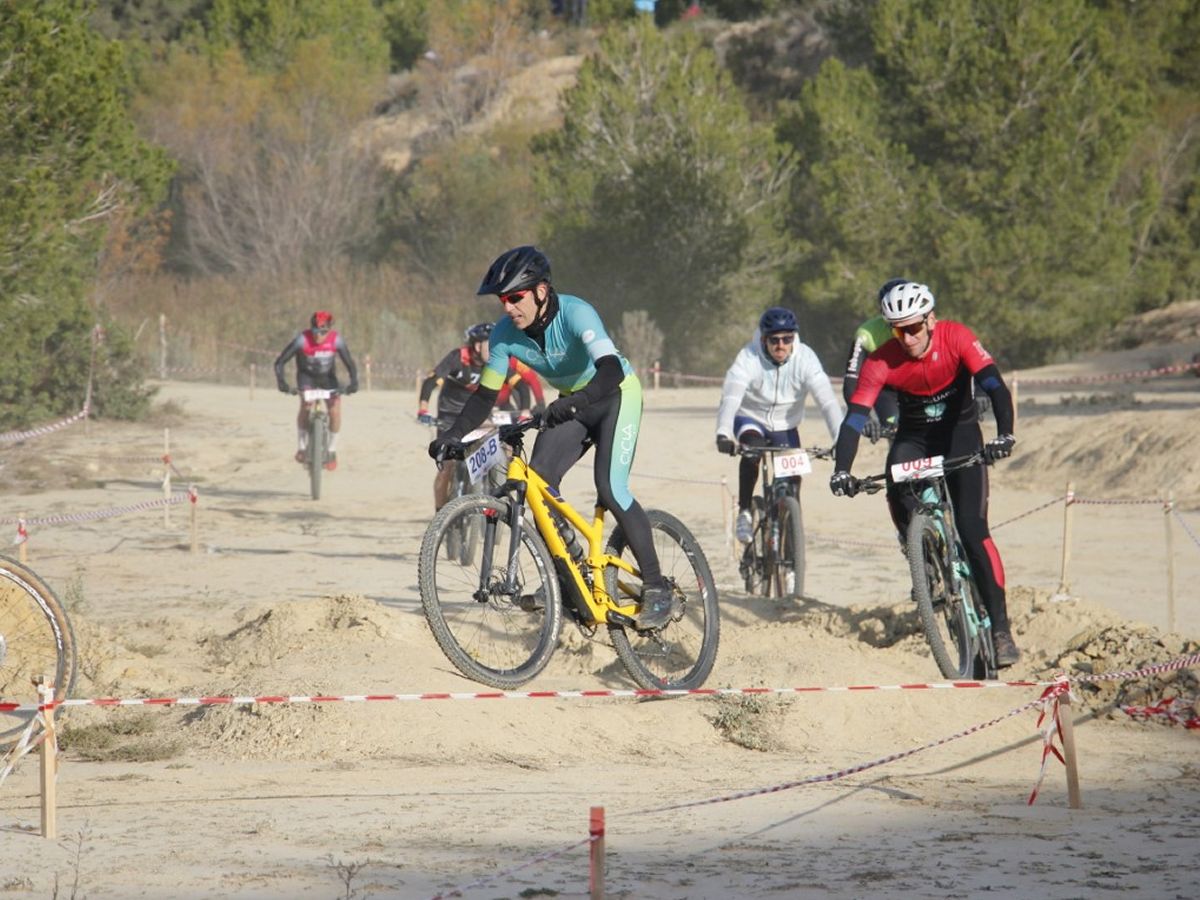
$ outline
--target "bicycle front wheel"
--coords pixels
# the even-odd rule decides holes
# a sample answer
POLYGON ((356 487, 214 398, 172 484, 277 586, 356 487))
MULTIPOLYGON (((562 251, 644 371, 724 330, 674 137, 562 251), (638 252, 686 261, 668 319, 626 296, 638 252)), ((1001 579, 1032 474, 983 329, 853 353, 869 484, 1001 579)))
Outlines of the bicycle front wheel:
POLYGON ((472 680, 505 690, 527 683, 547 665, 556 647, 562 624, 561 593, 550 554, 539 534, 527 527, 521 528, 521 540, 511 573, 508 565, 513 523, 521 513, 510 498, 470 494, 448 501, 428 526, 420 552, 418 576, 423 611, 440 648, 459 671, 472 680), (443 547, 452 534, 470 534, 476 528, 479 536, 478 562, 466 565, 458 554, 451 558, 443 547))
POLYGON ((744 581, 746 591, 751 594, 766 594, 769 589, 767 585, 767 525, 764 521, 764 503, 761 497, 756 496, 751 499, 752 533, 751 541, 744 548, 740 568, 744 581))
POLYGON ((918 613, 926 639, 938 668, 944 677, 959 680, 971 678, 974 670, 975 649, 966 612, 961 597, 951 589, 948 553, 943 528, 931 515, 919 513, 914 515, 909 524, 907 536, 907 550, 918 613))
MULTIPOLYGON (((35 705, 39 700, 33 678, 43 676, 53 681, 55 700, 66 699, 72 691, 76 675, 76 644, 69 618, 59 599, 43 580, 21 563, 0 556, 0 701, 35 705)), ((33 711, 0 712, 0 746, 15 742, 34 715, 33 711)))
POLYGON ((774 566, 769 580, 776 597, 803 596, 805 569, 805 554, 802 515, 799 502, 792 496, 781 498, 776 507, 777 523, 777 551, 774 556, 774 566))
POLYGON ((320 500, 323 470, 328 442, 327 422, 322 416, 311 416, 309 432, 308 455, 311 497, 313 501, 320 500))
MULTIPOLYGON (((678 519, 663 511, 646 510, 662 572, 674 595, 672 620, 663 628, 644 634, 617 624, 609 624, 610 637, 619 657, 638 686, 650 690, 680 689, 687 690, 701 687, 714 666, 719 640, 719 619, 717 590, 707 561, 697 540, 678 519)), ((641 583, 613 565, 605 570, 606 591, 613 597, 628 598, 641 595, 641 583)), ((636 567, 637 563, 628 549, 623 531, 618 526, 610 536, 606 552, 624 558, 636 567)))

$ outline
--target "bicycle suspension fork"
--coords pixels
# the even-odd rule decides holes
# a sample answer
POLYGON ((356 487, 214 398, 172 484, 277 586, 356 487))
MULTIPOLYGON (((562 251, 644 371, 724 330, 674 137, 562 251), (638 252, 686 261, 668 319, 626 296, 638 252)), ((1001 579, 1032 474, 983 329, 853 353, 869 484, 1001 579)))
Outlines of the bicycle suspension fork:
MULTIPOLYGON (((516 483, 510 496, 509 515, 510 540, 504 577, 496 586, 501 594, 515 594, 520 587, 517 583, 519 550, 524 525, 522 513, 527 486, 523 483, 516 483)), ((500 510, 493 509, 485 512, 477 599, 487 599, 493 589, 490 581, 497 540, 497 528, 501 520, 500 510)))

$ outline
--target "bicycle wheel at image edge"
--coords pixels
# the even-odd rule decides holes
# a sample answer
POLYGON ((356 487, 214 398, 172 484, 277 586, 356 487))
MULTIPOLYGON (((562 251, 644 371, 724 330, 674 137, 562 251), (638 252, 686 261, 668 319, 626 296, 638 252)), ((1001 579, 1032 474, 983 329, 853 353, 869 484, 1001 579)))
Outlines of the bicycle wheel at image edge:
MULTIPOLYGON (((37 703, 38 695, 32 679, 39 674, 54 680, 54 697, 59 700, 67 698, 72 692, 77 671, 75 637, 68 615, 54 592, 34 573, 19 562, 0 556, 0 700, 24 704, 37 703)), ((0 712, 0 747, 15 742, 34 715, 34 712, 0 712)))
POLYGON ((932 516, 915 513, 909 524, 907 536, 907 552, 918 613, 926 639, 942 677, 962 680, 973 676, 975 649, 961 598, 950 595, 950 577, 947 567, 942 529, 932 516))
POLYGON ((515 582, 508 586, 506 572, 511 541, 512 499, 472 494, 453 499, 437 513, 427 530, 421 546, 418 573, 421 600, 425 616, 441 650, 462 674, 483 684, 502 689, 518 688, 536 676, 547 664, 556 648, 562 624, 561 593, 550 554, 537 532, 523 526, 520 546, 515 563, 515 582), (464 528, 466 533, 477 526, 480 543, 477 563, 464 565, 459 558, 449 559, 442 546, 453 529, 464 528), (485 590, 480 591, 481 569, 484 575, 485 590))
POLYGON ((310 422, 308 448, 308 462, 309 466, 311 498, 318 501, 321 495, 322 475, 328 441, 327 423, 321 416, 313 416, 310 422))
POLYGON ((782 497, 777 506, 778 538, 777 550, 774 556, 774 568, 769 577, 769 587, 773 597, 803 596, 805 569, 805 550, 801 506, 793 496, 782 497))
MULTIPOLYGON (((673 588, 676 608, 671 622, 655 632, 641 635, 634 629, 615 624, 609 624, 610 637, 619 657, 638 686, 650 690, 680 689, 689 690, 701 687, 711 672, 716 658, 719 640, 718 595, 708 563, 700 546, 688 529, 674 516, 659 510, 646 510, 663 574, 673 588)), ((605 572, 606 590, 613 597, 627 597, 640 594, 641 582, 630 583, 631 576, 611 565, 605 572)), ((635 565, 621 529, 617 527, 608 538, 607 553, 623 557, 635 565)))

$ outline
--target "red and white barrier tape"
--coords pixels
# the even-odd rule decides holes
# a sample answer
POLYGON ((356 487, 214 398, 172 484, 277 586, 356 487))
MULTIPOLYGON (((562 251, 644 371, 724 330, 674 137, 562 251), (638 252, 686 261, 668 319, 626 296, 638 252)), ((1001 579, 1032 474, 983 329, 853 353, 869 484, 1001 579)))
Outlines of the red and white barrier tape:
MULTIPOLYGON (((1046 700, 1045 695, 986 722, 975 725, 945 737, 937 739, 919 747, 895 753, 840 770, 780 784, 697 801, 691 801, 638 811, 642 814, 657 813, 733 801, 761 795, 776 793, 811 784, 835 781, 886 764, 900 760, 954 741, 993 726, 1043 704, 1046 700)), ((1053 684, 1048 690, 1058 690, 1053 684)))
POLYGON ((58 431, 88 417, 90 410, 89 406, 86 402, 80 411, 71 416, 56 422, 23 431, 16 431, 0 434, 0 443, 15 443, 30 438, 58 431))
POLYGON ((1030 386, 1050 386, 1064 384, 1081 384, 1129 380, 1139 380, 1193 371, 1200 371, 1200 361, 1150 369, 1093 375, 1067 376, 1055 378, 1035 378, 1027 379, 1019 376, 1013 379, 1021 385, 1030 386))
POLYGON ((1064 694, 1070 694, 1070 684, 1065 675, 1060 675, 1053 686, 1047 687, 1037 702, 1042 706, 1036 725, 1042 736, 1043 748, 1039 769, 1035 783, 1026 805, 1033 805, 1043 782, 1049 757, 1052 754, 1065 765, 1066 761, 1062 752, 1055 744, 1055 738, 1062 742, 1062 730, 1059 698, 1064 694))
POLYGON ((45 738, 46 734, 44 729, 45 721, 40 711, 37 715, 31 717, 29 723, 22 732, 21 736, 7 756, 4 767, 0 772, 0 786, 15 768, 20 759, 29 752, 37 748, 45 738), (35 737, 34 732, 38 725, 42 726, 35 737))
POLYGON ((0 524, 18 524, 18 535, 25 535, 24 525, 49 525, 105 519, 133 512, 173 505, 187 501, 194 503, 198 501, 198 494, 193 487, 186 492, 177 493, 168 498, 162 498, 119 507, 114 507, 81 513, 66 514, 29 518, 0 518, 0 524))
POLYGON ((1196 700, 1176 697, 1170 697, 1148 706, 1122 705, 1121 710, 1133 718, 1139 720, 1148 720, 1154 718, 1163 718, 1172 724, 1180 725, 1189 730, 1200 730, 1200 716, 1195 713, 1196 700))
MULTIPOLYGON (((1020 681, 962 681, 883 685, 818 686, 779 688, 702 688, 686 690, 606 689, 566 691, 544 691, 428 692, 400 694, 342 695, 282 695, 136 698, 81 698, 61 700, 49 705, 56 707, 89 706, 183 706, 358 702, 399 702, 445 700, 595 699, 600 698, 646 698, 653 697, 783 695, 814 693, 852 693, 920 690, 987 689, 1046 686, 1054 682, 1020 681)), ((0 702, 0 712, 35 710, 41 708, 38 704, 18 704, 0 702)))
POLYGON ((1178 520, 1185 532, 1195 545, 1200 549, 1200 538, 1191 528, 1177 509, 1173 507, 1171 511, 1176 520, 1178 520))
POLYGON ((1069 503, 1073 500, 1073 494, 1065 494, 1057 497, 1025 512, 1019 514, 1013 517, 991 526, 991 530, 995 530, 1013 523, 1048 508, 1056 505, 1065 501, 1069 503))

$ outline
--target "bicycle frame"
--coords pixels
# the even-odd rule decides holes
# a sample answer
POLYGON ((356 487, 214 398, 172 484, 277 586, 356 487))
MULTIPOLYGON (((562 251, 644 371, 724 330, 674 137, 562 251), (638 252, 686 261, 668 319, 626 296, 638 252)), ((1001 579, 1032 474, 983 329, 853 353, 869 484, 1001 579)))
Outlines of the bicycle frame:
MULTIPOLYGON (((965 582, 974 577, 959 536, 952 500, 944 474, 929 479, 917 479, 905 484, 920 504, 917 512, 929 515, 938 525, 941 530, 944 543, 944 553, 951 582, 950 590, 963 601, 971 638, 977 637, 982 627, 991 629, 988 614, 984 610, 981 619, 968 592, 964 590, 965 582)), ((959 459, 946 461, 947 472, 973 463, 974 457, 968 456, 959 459)))
MULTIPOLYGON (((604 552, 604 508, 597 504, 590 524, 515 451, 507 469, 506 483, 494 492, 498 497, 510 493, 517 501, 513 508, 505 580, 505 589, 511 589, 516 575, 517 560, 524 520, 521 511, 527 506, 533 515, 535 525, 555 561, 560 578, 576 603, 577 611, 587 624, 603 624, 613 621, 632 625, 636 611, 636 602, 623 603, 608 594, 605 587, 604 572, 607 567, 613 566, 634 576, 640 575, 637 569, 620 557, 604 552), (586 542, 586 555, 578 565, 572 557, 553 519, 556 514, 576 529, 586 542)), ((495 544, 495 528, 485 528, 480 592, 488 593, 487 579, 495 544)))

